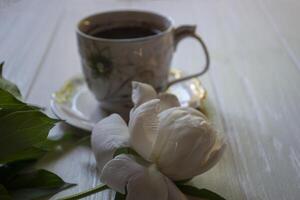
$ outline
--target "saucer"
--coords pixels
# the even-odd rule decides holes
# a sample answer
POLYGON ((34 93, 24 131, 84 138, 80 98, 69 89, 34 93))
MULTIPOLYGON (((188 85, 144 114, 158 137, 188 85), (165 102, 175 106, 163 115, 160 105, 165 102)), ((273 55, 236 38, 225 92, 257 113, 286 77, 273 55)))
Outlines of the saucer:
MULTIPOLYGON (((72 78, 65 83, 60 90, 52 94, 51 103, 51 108, 55 115, 62 120, 71 125, 84 130, 91 131, 95 124, 102 119, 108 115, 105 111, 100 108, 100 103, 95 98, 91 92, 88 88, 83 76, 77 76, 72 78)), ((174 94, 178 97, 181 106, 188 106, 193 107, 199 109, 203 109, 203 102, 206 96, 206 91, 203 87, 199 79, 195 78, 189 80, 172 85, 166 92, 174 94)), ((180 71, 176 69, 172 69, 169 76, 170 80, 179 78, 185 75, 180 71)))

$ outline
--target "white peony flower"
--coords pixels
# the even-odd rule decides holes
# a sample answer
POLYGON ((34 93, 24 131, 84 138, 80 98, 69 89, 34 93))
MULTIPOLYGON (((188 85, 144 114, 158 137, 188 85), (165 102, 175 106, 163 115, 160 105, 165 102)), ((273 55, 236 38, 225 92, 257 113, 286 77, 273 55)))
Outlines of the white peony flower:
POLYGON ((152 87, 144 83, 133 82, 132 99, 135 107, 131 110, 128 129, 122 118, 114 114, 100 121, 93 130, 92 137, 92 148, 96 158, 99 171, 101 171, 101 181, 117 191, 123 193, 127 192, 127 200, 149 199, 166 200, 182 200, 186 199, 185 195, 181 193, 172 181, 183 180, 191 178, 208 170, 216 164, 220 158, 224 150, 225 146, 224 142, 217 137, 216 132, 203 114, 195 109, 187 107, 181 107, 176 96, 169 94, 162 94, 158 95, 152 87), (120 155, 113 159, 113 154, 117 148, 131 146, 136 152, 142 156, 144 161, 129 155, 120 155))

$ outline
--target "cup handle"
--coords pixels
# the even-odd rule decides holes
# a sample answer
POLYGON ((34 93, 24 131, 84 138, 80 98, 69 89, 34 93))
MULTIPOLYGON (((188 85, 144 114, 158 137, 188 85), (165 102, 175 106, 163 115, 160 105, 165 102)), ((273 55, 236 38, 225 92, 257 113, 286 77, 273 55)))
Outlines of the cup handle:
POLYGON ((174 49, 176 50, 178 43, 183 39, 187 37, 191 37, 196 39, 201 45, 203 49, 205 56, 205 63, 204 68, 200 72, 190 75, 174 80, 168 83, 167 88, 174 84, 179 83, 177 82, 185 81, 192 78, 200 76, 207 72, 209 68, 210 63, 210 59, 209 55, 208 50, 204 42, 198 34, 196 34, 196 26, 190 25, 186 25, 178 27, 174 31, 174 49))

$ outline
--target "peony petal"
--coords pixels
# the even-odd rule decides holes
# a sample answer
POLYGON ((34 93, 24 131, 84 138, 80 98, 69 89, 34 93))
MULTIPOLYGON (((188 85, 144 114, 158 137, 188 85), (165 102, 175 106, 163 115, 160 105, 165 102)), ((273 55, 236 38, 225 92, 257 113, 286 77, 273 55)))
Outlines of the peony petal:
POLYGON ((102 183, 107 184, 111 188, 123 194, 127 191, 127 195, 126 200, 164 200, 168 200, 168 188, 165 182, 166 177, 164 176, 152 166, 148 168, 137 162, 137 160, 132 156, 124 155, 120 155, 108 162, 105 166, 102 171, 101 178, 100 177, 102 183))
POLYGON ((159 105, 160 100, 156 99, 153 99, 139 106, 130 113, 129 129, 130 131, 130 146, 132 146, 134 150, 138 152, 144 159, 149 160, 153 145, 158 133, 158 129, 159 123, 158 119, 159 105))
POLYGON ((225 142, 222 140, 217 139, 216 143, 210 152, 200 168, 201 168, 201 172, 199 169, 198 173, 200 174, 205 172, 212 168, 220 159, 222 156, 225 150, 226 146, 225 142))
POLYGON ((164 111, 165 110, 173 107, 177 107, 180 106, 179 100, 178 99, 175 95, 167 93, 160 93, 158 97, 160 100, 160 112, 164 111))
POLYGON ((167 185, 168 189, 168 200, 188 200, 188 199, 178 188, 169 178, 165 177, 165 181, 167 185))
POLYGON ((168 198, 169 191, 168 193, 168 188, 165 182, 166 177, 159 172, 156 168, 152 166, 153 167, 147 168, 146 167, 144 173, 139 173, 132 177, 131 178, 128 183, 127 187, 127 191, 128 193, 126 199, 127 200, 172 200, 168 198))
POLYGON ((135 108, 144 103, 150 100, 157 98, 157 94, 153 87, 150 85, 143 83, 133 81, 132 84, 132 100, 135 106, 135 108))
POLYGON ((171 108, 159 114, 160 124, 159 135, 156 140, 154 150, 151 158, 156 160, 158 166, 161 172, 173 180, 182 180, 190 178, 201 173, 203 162, 207 160, 207 156, 215 144, 216 138, 215 132, 207 121, 203 114, 196 110, 191 108, 171 108))
MULTIPOLYGON (((156 160, 158 160, 163 149, 166 146, 167 142, 171 142, 169 138, 172 136, 173 137, 180 137, 176 134, 183 130, 188 135, 192 128, 193 129, 197 132, 198 128, 197 129, 198 124, 207 119, 206 118, 201 112, 200 112, 192 108, 186 107, 176 107, 174 108, 168 109, 164 111, 159 114, 159 119, 160 123, 159 134, 155 142, 155 144, 151 157, 151 159, 156 160), (195 123, 195 120, 189 120, 189 119, 197 118, 198 119, 195 123), (194 125, 191 124, 194 123, 194 125)), ((198 134, 194 135, 194 137, 198 138, 198 134)), ((187 147, 186 151, 187 150, 190 150, 191 147, 187 147)), ((189 141, 193 142, 191 137, 189 141)), ((173 143, 174 147, 177 145, 173 143)), ((174 159, 171 156, 170 159, 174 159)), ((169 154, 171 155, 174 153, 169 154)))
POLYGON ((109 161, 104 167, 101 173, 101 175, 100 179, 102 183, 106 184, 111 188, 123 194, 125 194, 125 189, 130 178, 139 174, 143 174, 145 170, 145 169, 142 165, 138 164, 132 156, 122 154, 109 161))
MULTIPOLYGON (((186 133, 182 132, 182 134, 178 137, 177 141, 179 141, 176 147, 178 152, 181 152, 175 157, 173 162, 170 163, 164 162, 165 167, 164 171, 167 171, 168 175, 174 180, 182 180, 186 179, 191 178, 204 172, 203 165, 207 161, 207 156, 213 147, 216 140, 216 136, 214 132, 208 129, 193 129, 190 133, 186 132, 186 133), (179 160, 183 161, 176 165, 177 171, 169 167, 175 162, 175 160, 179 160), (179 174, 177 170, 181 170, 179 174)), ((164 154, 168 154, 168 149, 171 151, 172 148, 176 148, 169 142, 167 146, 166 146, 164 154)), ((201 126, 201 128, 206 126, 208 124, 204 121, 201 126)), ((172 137, 171 140, 177 140, 172 137)))
POLYGON ((104 167, 101 174, 101 182, 107 185, 114 190, 123 194, 127 191, 127 195, 126 200, 141 200, 139 199, 148 200, 187 200, 186 196, 179 190, 173 182, 157 170, 155 166, 145 167, 148 163, 141 163, 132 156, 122 154, 118 156, 107 163, 104 167))
POLYGON ((104 118, 104 119, 97 123, 93 129, 91 139, 91 146, 95 156, 97 163, 97 167, 100 172, 103 167, 108 161, 112 159, 114 152, 117 148, 122 147, 129 146, 128 142, 129 134, 128 128, 125 122, 118 114, 113 114, 108 117, 104 118))

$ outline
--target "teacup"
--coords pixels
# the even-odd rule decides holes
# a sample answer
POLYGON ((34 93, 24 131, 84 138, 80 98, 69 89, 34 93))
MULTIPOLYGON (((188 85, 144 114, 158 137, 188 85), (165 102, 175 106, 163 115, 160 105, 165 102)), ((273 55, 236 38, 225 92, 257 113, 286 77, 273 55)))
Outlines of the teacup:
POLYGON ((195 32, 196 27, 187 25, 181 26, 175 29, 171 19, 162 15, 153 12, 132 10, 123 10, 100 13, 86 17, 79 22, 77 32, 78 43, 84 75, 89 88, 93 93, 103 109, 113 113, 117 113, 126 116, 132 106, 131 97, 131 81, 137 81, 147 83, 153 86, 159 92, 166 90, 172 84, 192 78, 203 74, 208 70, 209 64, 209 55, 206 47, 203 41, 195 32), (205 64, 201 72, 168 82, 171 61, 178 42, 186 37, 193 37, 199 42, 203 48, 205 56, 205 64))

